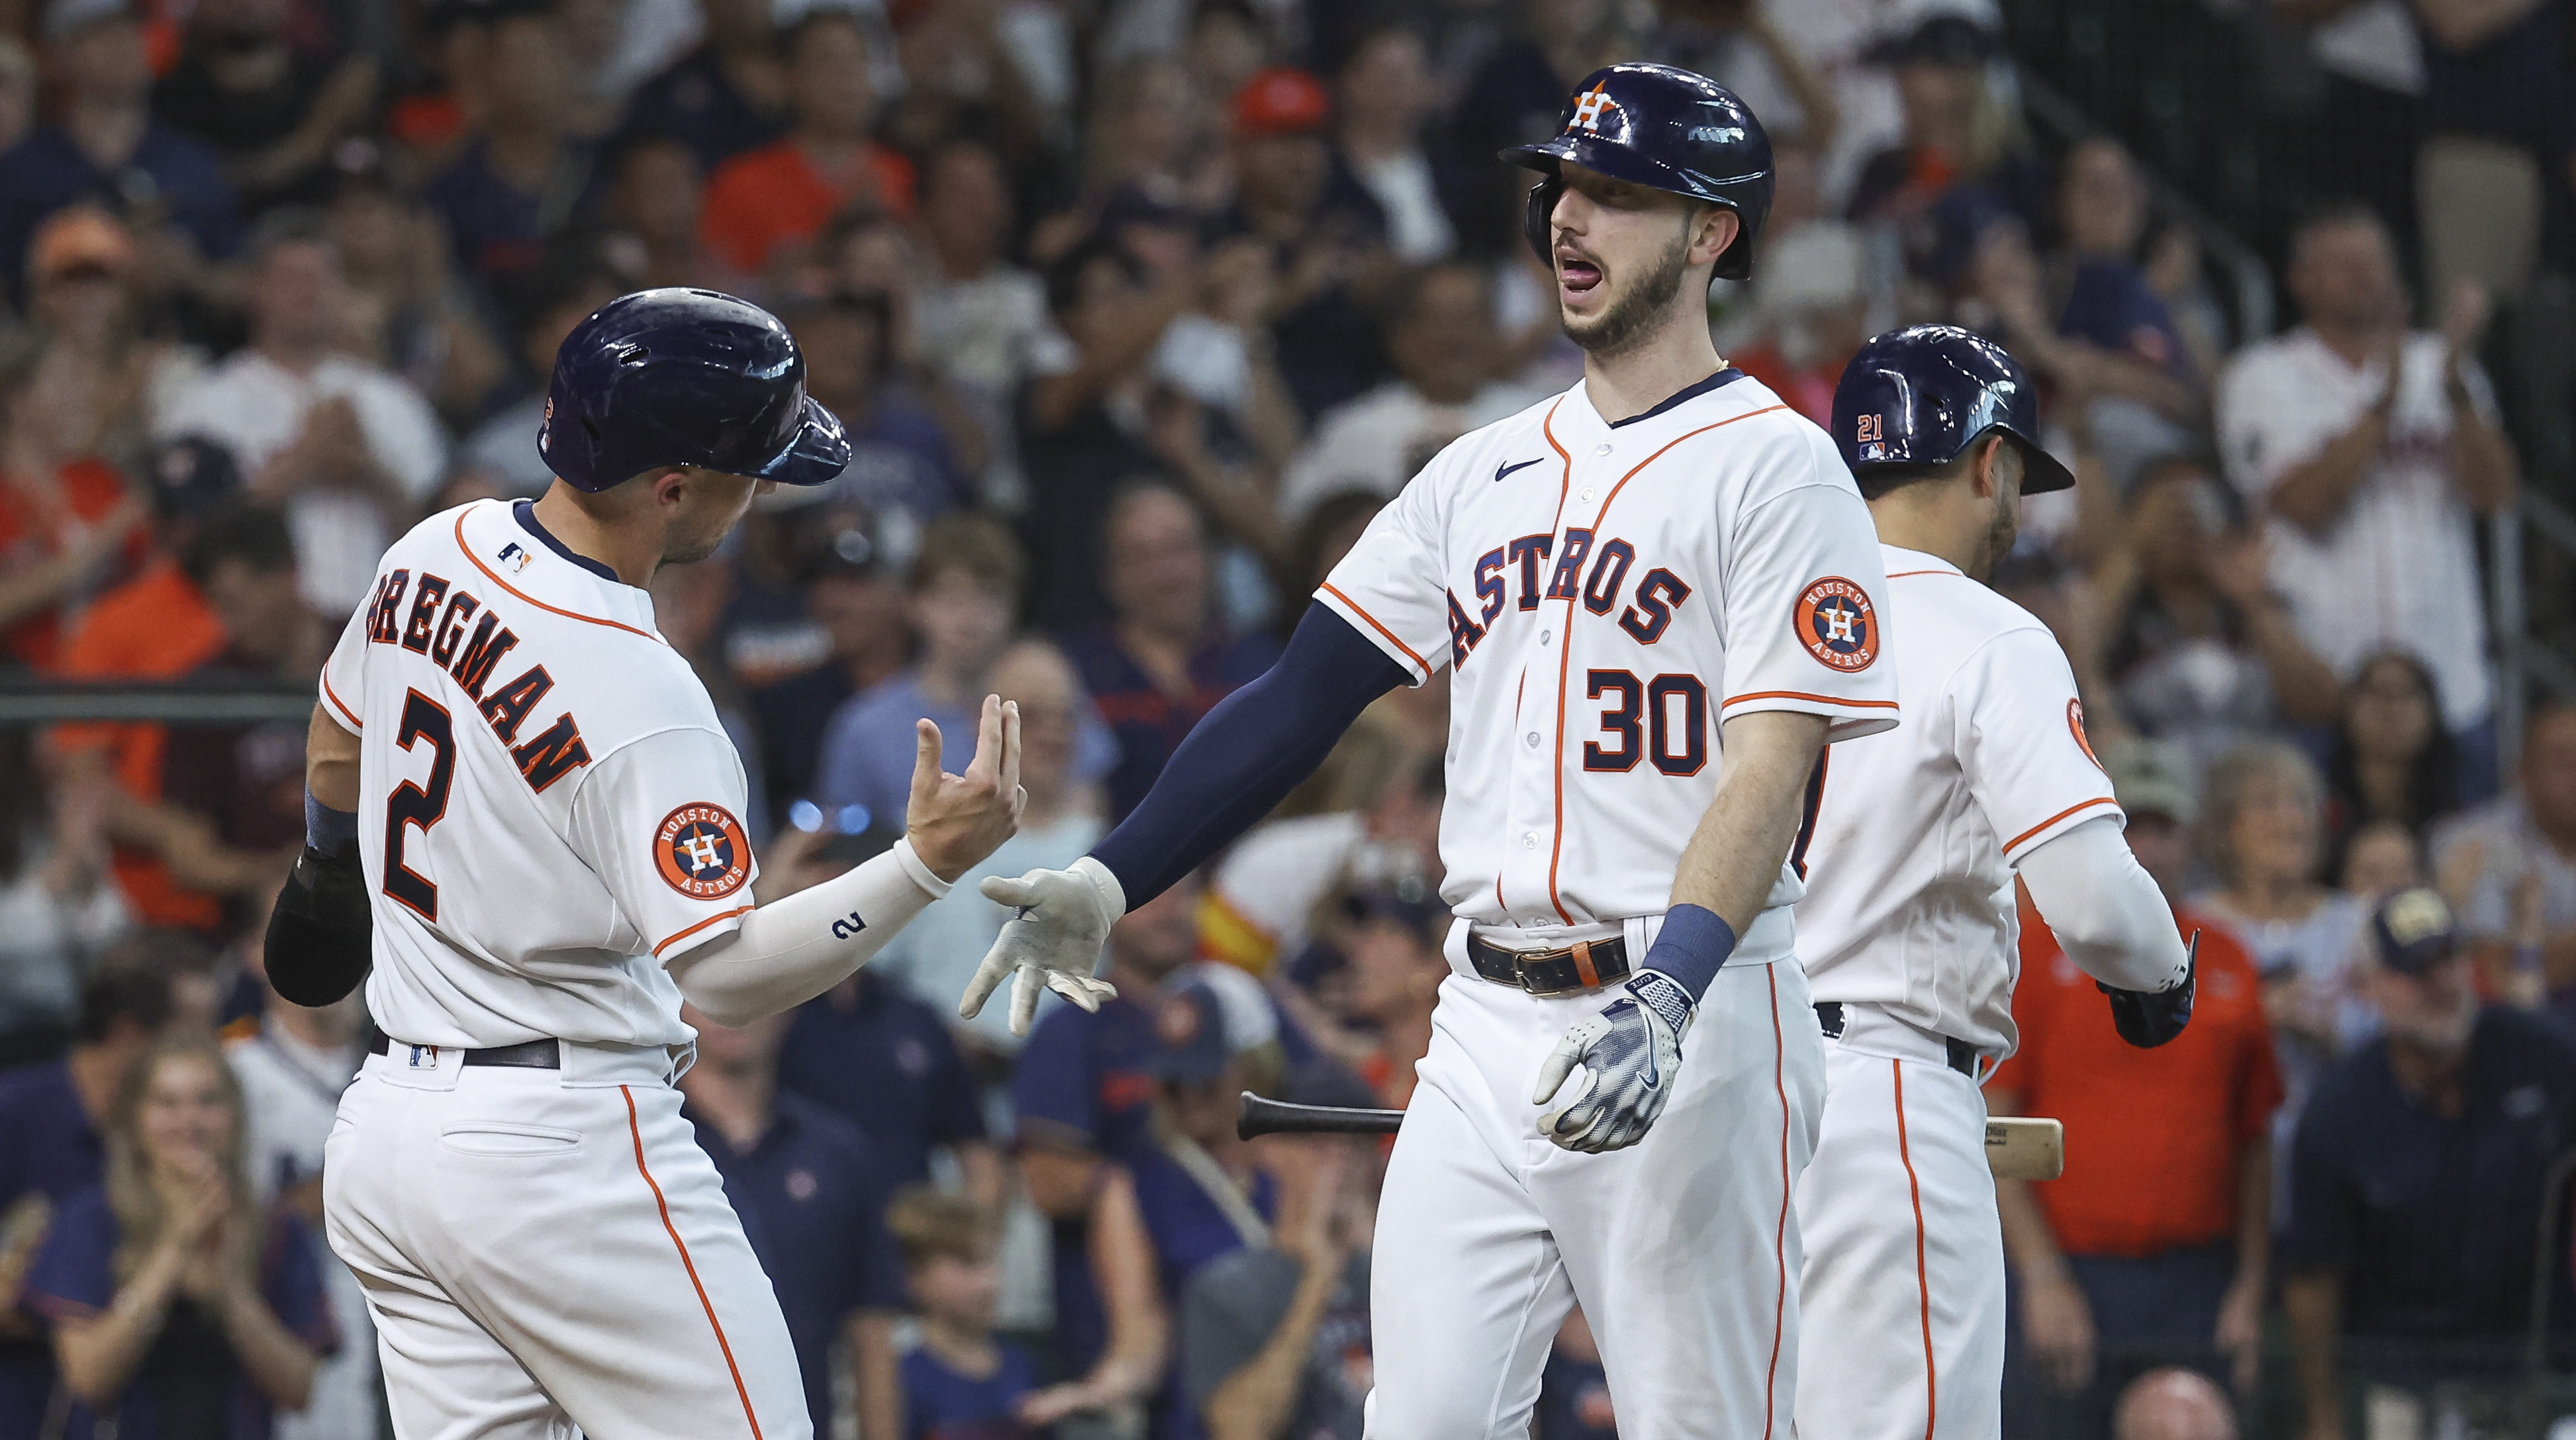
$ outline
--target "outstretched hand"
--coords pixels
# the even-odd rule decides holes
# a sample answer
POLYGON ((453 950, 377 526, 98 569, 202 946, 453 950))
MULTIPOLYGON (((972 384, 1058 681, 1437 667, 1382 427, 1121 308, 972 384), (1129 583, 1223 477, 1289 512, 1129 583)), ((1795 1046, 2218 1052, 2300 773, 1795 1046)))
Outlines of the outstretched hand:
POLYGON ((1020 724, 1017 704, 989 695, 984 699, 975 754, 961 776, 941 770, 942 737, 936 724, 926 718, 916 722, 917 753, 907 812, 907 836, 920 860, 942 880, 951 881, 988 856, 1014 834, 1027 797, 1020 783, 1020 724))
POLYGON ((1109 930, 1126 911, 1124 892, 1115 876, 1091 856, 1083 856, 1065 870, 1035 869, 1018 878, 988 876, 979 887, 989 900, 1015 908, 960 1000, 960 1018, 973 1018, 1006 977, 1014 981, 1010 1027, 1015 1035, 1029 1034, 1041 993, 1049 988, 1090 1012, 1117 993, 1113 985, 1093 977, 1109 930))

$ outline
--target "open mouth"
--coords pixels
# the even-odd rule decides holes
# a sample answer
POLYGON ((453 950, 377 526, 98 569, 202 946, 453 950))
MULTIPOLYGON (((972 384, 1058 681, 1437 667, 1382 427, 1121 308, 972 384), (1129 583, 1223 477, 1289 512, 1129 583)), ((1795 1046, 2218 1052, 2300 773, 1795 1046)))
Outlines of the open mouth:
POLYGON ((1579 295, 1591 291, 1602 283, 1602 271, 1596 263, 1570 250, 1560 248, 1556 254, 1559 283, 1566 293, 1579 295))

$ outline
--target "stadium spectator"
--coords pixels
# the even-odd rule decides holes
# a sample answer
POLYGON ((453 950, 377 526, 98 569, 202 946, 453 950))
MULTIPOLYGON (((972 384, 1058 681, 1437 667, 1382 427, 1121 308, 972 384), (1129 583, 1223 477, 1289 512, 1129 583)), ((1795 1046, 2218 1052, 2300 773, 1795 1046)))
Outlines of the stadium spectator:
POLYGON ((1616 1440, 1616 1413, 1597 1339, 1578 1305, 1560 1326, 1542 1373, 1541 1390, 1534 1418, 1536 1440, 1616 1440))
POLYGON ((592 147, 574 136, 574 96, 558 0, 499 0, 490 8, 477 92, 481 99, 475 131, 455 160, 424 190, 424 198, 445 222, 456 263, 463 273, 485 287, 504 286, 542 261, 547 242, 570 224, 599 183, 592 147))
POLYGON ((2263 982, 2266 1008, 2278 1036, 2291 1116, 2296 1114, 2311 1085, 2332 1058, 2368 1036, 2374 1023, 2356 988, 2356 969, 2368 910, 2354 897, 2338 894, 2323 884, 2323 795, 2316 769, 2300 751, 2280 741, 2254 741, 2222 755, 2208 770, 2198 846, 2218 884, 2193 897, 2193 909, 2224 929, 2252 955, 2263 982))
POLYGON ((2282 720, 2316 725, 2332 718, 2336 676, 2305 644, 2281 599, 2270 591, 2263 541, 2232 524, 2229 493, 2199 460, 2178 456, 2149 464, 2133 484, 2113 545, 2084 581, 2090 612, 2101 617, 2097 652, 2074 657, 2094 682, 2089 693, 2116 701, 2118 717, 2147 735, 2179 742, 2199 769, 2247 737, 2265 733, 2282 720))
POLYGON ((778 1067, 782 1086, 836 1113, 868 1135, 891 1185, 916 1184, 931 1179, 934 1153, 946 1152, 968 1193, 983 1205, 1000 1206, 1005 1180, 997 1152, 988 1141, 980 1091, 942 1017, 955 1003, 951 995, 938 1010, 871 967, 799 1008, 780 1045, 778 1067))
MULTIPOLYGON (((102 597, 90 608, 65 648, 62 674, 77 679, 170 679, 193 672, 221 655, 231 642, 214 596, 219 590, 236 595, 245 614, 275 613, 261 602, 275 594, 278 577, 297 575, 294 542, 276 512, 236 502, 195 523, 180 557, 159 560, 136 579, 102 597)), ((55 728, 49 744, 77 774, 111 777, 129 801, 151 806, 163 799, 169 731, 159 724, 82 724, 55 728)), ((118 881, 144 924, 211 931, 223 921, 218 901, 180 885, 158 854, 121 842, 114 857, 118 881)))
POLYGON ((242 1093, 211 1039, 187 1037, 159 1042, 132 1063, 108 1116, 104 1180, 66 1197, 27 1273, 21 1304, 47 1321, 63 1387, 72 1399, 64 1431, 71 1436, 193 1433, 242 1440, 269 1435, 273 1412, 301 1410, 308 1401, 318 1358, 339 1344, 319 1269, 319 1239, 292 1210, 263 1211, 253 1200, 245 1167, 242 1093))
POLYGON ((2352 1381, 2370 1410, 2416 1435, 2504 1424, 2529 1327, 2535 1274, 2547 1275, 2554 1334, 2569 1329, 2571 1296, 2565 1264, 2534 1265, 2543 1172, 2576 1121, 2576 1046, 2546 1019, 2479 1001, 2446 904, 2430 889, 2391 896, 2375 913, 2363 987, 2382 1020, 2383 1035, 2338 1062, 2319 1082, 2298 1122, 2281 1256, 2283 1305, 2288 1316, 2310 1437, 2340 1436, 2352 1381))
POLYGON ((1276 289, 1262 309, 1277 347, 1279 371, 1302 416, 1312 417, 1369 389, 1386 373, 1386 360, 1376 325, 1358 297, 1392 283, 1393 256, 1387 247, 1384 223, 1371 203, 1356 203, 1332 190, 1333 154, 1326 139, 1332 104, 1321 82, 1303 70, 1277 66, 1256 72, 1234 99, 1230 129, 1236 181, 1232 203, 1210 225, 1216 237, 1252 236, 1266 245, 1276 289))
POLYGON ((2491 983, 2511 975, 2535 975, 2563 1017, 2576 1012, 2565 996, 2576 983, 2576 705, 2560 702, 2537 709, 2526 723, 2516 785, 2508 794, 2442 828, 2434 839, 2435 869, 2457 911, 2462 931, 2491 983))
POLYGON ((60 391, 43 383, 40 352, 29 349, 0 359, 0 663, 47 671, 60 662, 66 615, 148 555, 147 507, 113 467, 89 452, 66 449, 63 420, 79 418, 50 403, 60 391))
POLYGON ((143 335, 145 298, 136 244, 127 228, 94 204, 76 204, 57 212, 37 227, 28 261, 30 339, 41 347, 32 377, 35 411, 28 419, 57 463, 99 460, 131 471, 147 461, 147 426, 153 407, 204 363, 196 349, 143 335))
MULTIPOLYGON (((1104 802, 1097 783, 1077 776, 1077 748, 1092 708, 1063 652, 1044 640, 1024 639, 1007 648, 991 669, 992 691, 1020 706, 1021 782, 1027 797, 1016 834, 982 862, 958 878, 949 904, 927 911, 890 942, 869 967, 924 1004, 949 1012, 1011 912, 975 888, 986 875, 1016 876, 1037 868, 1063 868, 1082 855, 1105 833, 1104 802)), ((989 1004, 974 1020, 954 1022, 963 1036, 979 1048, 1005 1057, 1019 1050, 1021 1038, 1010 1033, 1007 1007, 989 1004)))
POLYGON ((2515 455, 2498 426, 2489 384, 2472 356, 2488 315, 2484 293, 2466 285, 2446 298, 2440 333, 2411 330, 2388 231, 2370 212, 2345 206, 2307 218, 2293 236, 2288 280, 2306 321, 2299 329, 2240 351, 2219 384, 2215 425, 2230 479, 2271 521, 2271 573, 2312 649, 2346 675, 2371 653, 2395 647, 2423 657, 2439 683, 2442 723, 2464 745, 2463 782, 2474 798, 2493 769, 2492 693, 2471 519, 2509 503, 2515 491, 2515 455))
POLYGON ((788 128, 789 81, 769 0, 701 0, 705 39, 672 65, 636 90, 629 101, 626 135, 630 143, 652 135, 675 137, 692 151, 699 174, 709 173, 731 157, 769 143, 788 128))
POLYGON ((1102 1207, 1133 1207, 1136 1198, 1123 1169, 1150 1147, 1159 993, 1162 983, 1195 956, 1192 914, 1198 887, 1185 882, 1127 913, 1110 932, 1105 976, 1120 992, 1095 1013, 1060 1004, 1039 1020, 1022 1051, 1011 1084, 1019 1165, 1032 1204, 1054 1223, 1055 1346, 1066 1369, 1079 1373, 1110 1356, 1113 1318, 1105 1301, 1124 1301, 1125 1295, 1104 1296, 1094 1276, 1090 1239, 1102 1207))
POLYGON ((2373 905, 2388 894, 2427 883, 2422 849, 2415 834, 2398 822, 2384 820, 2370 822, 2354 832, 2344 849, 2340 889, 2373 905))
MULTIPOLYGON (((2014 1289, 2020 1361, 2041 1380, 2053 1436, 2107 1436, 2115 1402, 2135 1378, 2159 1365, 2181 1364, 2250 1390, 2259 1360, 2273 1209, 2272 1119, 2283 1093, 2259 975, 2245 949, 2187 908, 2176 911, 2181 933, 2198 935, 2198 992, 2192 1024, 2179 1039, 2149 1051, 2121 1042, 2096 986, 2067 960, 2035 908, 2021 913, 2021 979, 2014 998, 2020 1045, 1987 1085, 1991 1112, 2057 1116, 2070 1138, 2065 1176, 2050 1185, 1998 1181, 1998 1200, 2014 1289)), ((2160 742, 2131 741, 2105 755, 2136 854, 2173 903, 2182 883, 2194 804, 2180 752, 2160 742)))
POLYGON ((1211 547, 1198 511, 1175 490, 1151 482, 1130 487, 1112 501, 1102 523, 1104 583, 1113 608, 1112 623, 1068 641, 1067 649, 1100 715, 1116 739, 1119 759, 1106 778, 1112 822, 1141 800, 1172 751, 1203 714, 1236 688, 1256 677, 1276 658, 1279 646, 1266 635, 1232 636, 1215 613, 1211 547))
POLYGON ((132 913, 112 878, 105 826, 110 781, 94 774, 48 783, 35 766, 30 733, 0 731, 0 1070, 40 1058, 59 1049, 77 1013, 82 979, 93 956, 131 927, 132 913))
POLYGON ((33 234, 46 217, 69 204, 113 198, 127 207, 124 219, 145 228, 144 241, 157 269, 176 275, 191 270, 199 259, 230 256, 238 225, 235 198, 212 151, 153 117, 149 105, 152 80, 142 25, 124 0, 58 0, 44 9, 45 70, 60 87, 54 122, 39 126, 0 157, 0 288, 13 297, 22 295, 33 234))
MULTIPOLYGON (((225 901, 225 934, 239 934, 262 917, 304 840, 304 721, 270 721, 265 723, 175 726, 166 743, 158 798, 121 793, 109 819, 116 838, 158 854, 179 886, 225 901)), ((300 689, 313 685, 331 637, 298 599, 296 570, 273 562, 286 552, 283 528, 271 520, 268 563, 247 555, 211 566, 201 586, 227 638, 225 648, 194 673, 212 678, 263 679, 300 689)))
MULTIPOLYGON (((262 986, 266 1006, 252 1033, 229 1042, 224 1053, 243 1098, 243 1154, 252 1205, 264 1211, 276 1205, 290 1210, 317 1237, 323 1228, 322 1168, 325 1144, 335 1126, 339 1097, 358 1073, 367 1014, 357 993, 316 1010, 288 1003, 262 986)), ((272 1440, 351 1440, 374 1432, 380 1380, 374 1333, 363 1290, 352 1271, 333 1254, 318 1254, 329 1309, 342 1331, 338 1347, 317 1362, 310 1401, 297 1412, 276 1416, 272 1440)))
POLYGON ((2341 692, 2340 712, 2326 764, 2330 829, 2337 846, 2360 826, 2378 820, 2394 821, 2420 837, 2461 806, 2459 746, 2442 725, 2436 677, 2426 662, 2404 651, 2381 651, 2362 660, 2341 692))
POLYGON ((337 619, 354 610, 373 582, 375 558, 416 514, 445 469, 445 444, 438 420, 417 390, 400 378, 350 353, 349 291, 320 217, 308 211, 281 210, 264 219, 249 256, 250 343, 203 377, 173 394, 154 425, 162 436, 204 435, 226 445, 240 466, 254 499, 285 508, 293 529, 302 595, 317 611, 337 619))
POLYGON ((2235 1410, 2223 1391, 2205 1376, 2187 1369, 2171 1368, 2142 1375, 2126 1389, 2115 1409, 2110 1440, 2238 1440, 2235 1410))
MULTIPOLYGON (((378 363, 415 387, 450 425, 467 426, 486 413, 509 374, 509 360, 481 313, 489 304, 458 271, 436 213, 396 180, 373 142, 358 141, 336 149, 324 224, 349 287, 353 353, 378 363)), ((514 282, 509 299, 516 304, 522 285, 514 282)))
MULTIPOLYGON (((1265 1243, 1208 1261, 1182 1292, 1179 1361, 1182 1392, 1210 1440, 1360 1440, 1369 1379, 1368 1248, 1373 1221, 1377 1160, 1370 1148, 1347 1138, 1275 1136, 1259 1141, 1261 1163, 1278 1188, 1278 1215, 1265 1243)), ((1291 1102, 1322 1103, 1291 1085, 1291 1102)))
POLYGON ((363 128, 376 102, 378 65, 366 56, 328 54, 307 34, 302 45, 291 32, 298 18, 289 0, 210 0, 189 10, 176 63, 154 88, 151 107, 162 120, 211 147, 222 160, 227 177, 248 208, 257 209, 309 189, 334 147, 363 128))
POLYGON ((2000 41, 1977 20, 1957 11, 1936 10, 1915 21, 1911 29, 1878 45, 1871 57, 1893 68, 1904 126, 1900 143, 1876 154, 1864 166, 1849 197, 1847 219, 1899 228, 1908 264, 1916 275, 1945 287, 1964 272, 1989 227, 1997 220, 2016 219, 2031 230, 2044 226, 2047 207, 2045 170, 2023 145, 2018 114, 1995 88, 1987 69, 2000 41))
POLYGON ((1324 413, 1283 472, 1277 504, 1283 520, 1296 525, 1327 497, 1356 490, 1390 499, 1434 454, 1461 435, 1532 405, 1542 397, 1530 388, 1493 378, 1493 359, 1500 341, 1493 322, 1493 287, 1481 267, 1452 261, 1413 272, 1400 288, 1387 321, 1387 350, 1396 372, 1393 379, 1324 413))
POLYGON ((1010 407, 1033 362, 1034 351, 1048 325, 1045 286, 1035 275, 1010 262, 1014 205, 1008 177, 993 150, 974 140, 953 139, 933 151, 925 161, 921 181, 920 222, 935 265, 912 287, 912 338, 922 360, 960 400, 1015 488, 1026 484, 1016 469, 1010 407))
POLYGON ((903 668, 909 649, 905 588, 881 526, 873 531, 863 510, 833 505, 821 494, 822 510, 810 514, 794 508, 757 513, 747 519, 743 583, 727 639, 728 659, 744 685, 756 719, 773 813, 783 815, 795 801, 813 798, 830 721, 846 701, 895 676, 903 668), (774 631, 752 617, 748 605, 776 611, 774 631))
POLYGON ((2054 329, 2062 336, 2083 341, 2122 365, 2108 367, 2115 383, 2125 378, 2140 400, 2172 402, 2173 392, 2144 383, 2128 367, 2192 384, 2188 399, 2197 401, 2199 382, 2179 329, 2138 261, 2148 219, 2145 184, 2128 152, 2109 136, 2095 135, 2078 142, 2064 157, 2058 189, 2056 217, 2064 248, 2054 260, 2051 290, 2059 299, 2054 329))
POLYGON ((1396 260, 1418 266, 1445 258, 1456 246, 1456 229, 1448 209, 1455 180, 1435 166, 1422 141, 1439 99, 1421 34, 1404 24, 1389 24, 1361 36, 1342 60, 1336 80, 1334 109, 1336 184, 1349 187, 1374 216, 1396 260))
POLYGON ((780 305, 780 318, 796 333, 808 360, 808 393, 841 418, 852 447, 852 462, 835 483, 834 500, 863 507, 880 519, 914 530, 970 497, 951 437, 900 372, 895 302, 884 290, 838 290, 815 302, 780 305))
POLYGON ((686 143, 672 135, 648 132, 626 139, 614 152, 613 181, 603 204, 608 231, 604 253, 631 290, 701 283, 712 267, 700 251, 700 222, 703 210, 703 174, 695 154, 686 143))
POLYGON ((832 1355, 845 1338, 851 1357, 858 1431, 863 1440, 893 1440, 900 1432, 892 1314, 903 1304, 900 1262, 885 1224, 885 1209, 896 1182, 880 1150, 839 1115, 779 1087, 778 1058, 789 1016, 777 1013, 743 1028, 718 1025, 690 1006, 683 1014, 698 1034, 696 1063, 678 1081, 700 1146, 714 1163, 756 1255, 777 1293, 799 1364, 815 1432, 830 1434, 834 1426, 832 1355))
POLYGON ((80 986, 78 1020, 68 1049, 54 1060, 20 1064, 0 1074, 0 1435, 38 1437, 56 1397, 54 1358, 43 1334, 22 1311, 23 1280, 60 1207, 104 1174, 103 1130, 129 1071, 173 1019, 172 973, 150 942, 130 941, 104 955, 80 986))
POLYGON ((1354 895, 1345 904, 1350 923, 1339 942, 1350 977, 1339 998, 1341 1015, 1370 1036, 1367 1049, 1353 1058, 1355 1067, 1374 1093, 1378 1104, 1396 1109, 1407 1106, 1416 1086, 1416 1065, 1429 1051, 1433 1033, 1433 1013, 1441 983, 1450 973, 1442 948, 1449 918, 1447 907, 1432 897, 1408 898, 1402 893, 1373 892, 1354 895))
POLYGON ((710 171, 700 240, 709 256, 747 278, 765 275, 786 247, 813 239, 836 212, 860 203, 907 218, 913 211, 914 172, 909 159, 869 139, 878 102, 870 72, 869 39, 857 12, 816 6, 788 31, 782 42, 793 125, 786 137, 768 147, 736 156, 710 171))
POLYGON ((999 1287, 990 1213, 964 1199, 918 1185, 898 1195, 888 1209, 887 1224, 903 1253, 908 1295, 920 1322, 919 1343, 899 1361, 905 1440, 1033 1440, 1052 1422, 1078 1410, 1101 1408, 1097 1398, 1075 1383, 1040 1388, 1034 1359, 1024 1347, 994 1334, 999 1287))
POLYGON ((1499 149, 1540 139, 1556 131, 1576 82, 1601 66, 1628 57, 1619 28, 1619 8, 1605 0, 1523 0, 1509 8, 1510 28, 1470 77, 1449 119, 1453 164, 1471 186, 1459 209, 1460 243, 1474 256, 1516 258, 1524 251, 1519 228, 1527 185, 1491 159, 1499 149))
MULTIPOLYGON (((890 827, 902 824, 917 743, 914 722, 925 717, 937 723, 949 748, 972 745, 974 708, 990 687, 990 671, 1011 637, 1011 621, 1026 586, 1026 559, 1007 530, 987 515, 964 513, 942 518, 925 532, 912 565, 907 613, 919 647, 915 664, 842 705, 829 723, 817 777, 818 798, 829 810, 856 804, 890 827)), ((1095 733, 1089 773, 1096 774, 1106 755, 1095 733)))

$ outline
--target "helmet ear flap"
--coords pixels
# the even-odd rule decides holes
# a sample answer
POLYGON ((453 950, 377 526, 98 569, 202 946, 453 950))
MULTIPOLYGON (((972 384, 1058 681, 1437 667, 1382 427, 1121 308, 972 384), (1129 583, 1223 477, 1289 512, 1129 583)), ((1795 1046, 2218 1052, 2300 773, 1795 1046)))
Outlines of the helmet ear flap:
POLYGON ((1553 209, 1563 190, 1561 177, 1549 175, 1532 188, 1527 194, 1522 227, 1525 240, 1541 263, 1553 267, 1552 253, 1553 209))

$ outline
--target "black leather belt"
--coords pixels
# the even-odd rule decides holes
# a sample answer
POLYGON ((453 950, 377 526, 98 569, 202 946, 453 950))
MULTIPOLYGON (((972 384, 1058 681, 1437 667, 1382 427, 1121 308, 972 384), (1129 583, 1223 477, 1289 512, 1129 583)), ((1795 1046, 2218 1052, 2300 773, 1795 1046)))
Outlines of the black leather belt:
POLYGON ((1580 941, 1567 948, 1542 951, 1514 951, 1483 940, 1470 933, 1466 943, 1467 955, 1478 974, 1484 979, 1522 989, 1535 996, 1555 997, 1592 991, 1625 978, 1632 972, 1622 936, 1595 941, 1580 941))
MULTIPOLYGON (((548 1069, 561 1069, 561 1045, 557 1039, 542 1038, 509 1046, 458 1050, 461 1065, 548 1069)), ((438 1048, 410 1046, 397 1040, 389 1040, 387 1054, 396 1059, 403 1059, 409 1050, 438 1048)))
MULTIPOLYGON (((1946 1062, 1950 1068, 1973 1080, 1977 1078, 1979 1055, 1977 1048, 1968 1042, 1950 1037, 1942 1037, 1946 1052, 1946 1062)), ((1843 1002, 1815 1002, 1814 1007, 1824 1034, 1829 1039, 1840 1039, 1846 1026, 1843 1002)))

